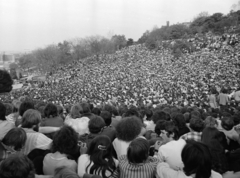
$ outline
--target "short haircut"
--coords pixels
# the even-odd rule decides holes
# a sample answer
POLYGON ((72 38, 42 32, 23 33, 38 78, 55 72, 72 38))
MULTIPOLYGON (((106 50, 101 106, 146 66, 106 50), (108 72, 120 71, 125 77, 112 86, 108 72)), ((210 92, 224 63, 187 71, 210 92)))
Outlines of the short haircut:
POLYGON ((232 117, 224 117, 220 120, 222 120, 221 125, 225 130, 230 131, 234 126, 234 121, 232 117))
POLYGON ((157 121, 162 120, 164 120, 169 121, 170 119, 170 115, 166 113, 163 111, 157 111, 153 113, 152 118, 153 121, 156 125, 157 121))
POLYGON ((8 131, 8 132, 4 137, 2 141, 2 143, 8 146, 13 146, 14 148, 14 150, 18 151, 22 149, 24 146, 26 142, 27 136, 26 137, 26 132, 21 128, 12 128, 12 129, 8 131))
POLYGON ((136 138, 138 139, 134 139, 130 144, 127 151, 127 157, 129 162, 132 163, 139 164, 137 163, 142 163, 146 161, 149 155, 149 148, 150 148, 147 140, 143 138, 136 138))
POLYGON ((20 154, 14 154, 16 155, 12 155, 8 158, 1 162, 0 167, 0 177, 3 178, 35 178, 35 173, 33 163, 29 160, 27 156, 20 154))
POLYGON ((54 117, 58 116, 58 111, 57 106, 51 103, 48 103, 45 108, 44 111, 44 116, 47 118, 54 117))
POLYGON ((30 110, 27 110, 24 114, 22 118, 22 127, 25 128, 32 128, 34 126, 38 125, 41 121, 41 116, 40 112, 37 112, 39 111, 32 109, 28 109, 30 110))
POLYGON ((91 113, 90 106, 87 102, 84 102, 80 104, 81 109, 80 113, 82 114, 86 114, 91 113))
POLYGON ((139 117, 139 115, 138 111, 134 108, 131 108, 127 110, 125 114, 124 112, 124 117, 129 117, 134 116, 139 117))
POLYGON ((5 118, 6 114, 6 109, 5 105, 1 102, 0 103, 0 120, 6 120, 6 116, 5 118))
POLYGON ((174 134, 174 135, 173 139, 176 140, 179 138, 179 132, 178 128, 173 121, 166 121, 164 124, 164 129, 168 134, 169 135, 174 134))
POLYGON ((107 127, 108 126, 111 124, 112 120, 111 113, 107 111, 102 111, 100 115, 104 120, 107 127))
POLYGON ((71 107, 70 114, 73 119, 80 118, 81 118, 81 113, 80 115, 81 107, 78 105, 80 104, 75 104, 71 107))
POLYGON ((196 117, 192 118, 191 117, 190 123, 190 127, 193 131, 200 132, 204 129, 204 123, 202 119, 198 118, 194 118, 196 117))
POLYGON ((159 120, 156 124, 155 129, 155 133, 159 136, 161 134, 161 130, 165 130, 165 122, 168 122, 164 120, 159 120))
POLYGON ((187 142, 183 149, 181 154, 182 160, 184 164, 184 169, 183 167, 184 173, 188 176, 189 176, 193 174, 196 174, 196 178, 209 178, 211 175, 212 164, 210 151, 206 145, 202 143, 191 140, 187 140, 186 142, 187 142))
POLYGON ((101 112, 102 111, 98 108, 96 107, 92 109, 92 113, 99 116, 101 112))
POLYGON ((129 142, 136 138, 140 133, 142 128, 142 124, 139 118, 132 116, 133 117, 128 117, 124 118, 120 121, 116 127, 117 137, 119 139, 124 141, 129 142))
POLYGON ((52 152, 57 152, 57 151, 63 154, 69 155, 73 155, 78 152, 78 145, 77 147, 78 141, 78 135, 77 133, 72 127, 68 126, 63 126, 61 129, 54 134, 52 145, 52 152))
POLYGON ((104 118, 99 117, 101 116, 96 116, 96 114, 94 117, 89 120, 88 128, 89 128, 90 133, 92 133, 96 134, 100 132, 105 125, 105 123, 103 119, 104 118))
POLYGON ((145 111, 146 116, 146 120, 151 120, 152 114, 153 116, 153 111, 151 109, 147 108, 145 111))
POLYGON ((33 103, 28 101, 23 101, 25 102, 22 102, 19 108, 19 115, 22 116, 23 116, 24 112, 28 110, 29 109, 34 109, 34 104, 33 103))
POLYGON ((13 109, 14 109, 13 105, 9 103, 4 103, 4 104, 6 108, 6 114, 5 115, 7 116, 13 113, 13 109))
POLYGON ((206 127, 214 127, 218 124, 215 118, 211 116, 208 116, 204 121, 205 128, 206 127))

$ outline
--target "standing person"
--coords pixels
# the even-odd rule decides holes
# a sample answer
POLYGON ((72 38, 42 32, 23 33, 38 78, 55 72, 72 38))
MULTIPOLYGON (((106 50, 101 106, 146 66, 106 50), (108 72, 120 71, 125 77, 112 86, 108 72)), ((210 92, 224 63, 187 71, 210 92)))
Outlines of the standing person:
POLYGON ((239 104, 240 102, 240 86, 237 91, 233 94, 233 97, 236 103, 239 104))
POLYGON ((209 103, 210 107, 214 109, 218 107, 217 102, 216 93, 217 95, 217 93, 215 89, 211 89, 209 97, 209 103))
POLYGON ((221 108, 221 109, 225 109, 229 102, 229 96, 227 94, 227 90, 224 88, 223 88, 220 93, 218 97, 219 104, 221 108))

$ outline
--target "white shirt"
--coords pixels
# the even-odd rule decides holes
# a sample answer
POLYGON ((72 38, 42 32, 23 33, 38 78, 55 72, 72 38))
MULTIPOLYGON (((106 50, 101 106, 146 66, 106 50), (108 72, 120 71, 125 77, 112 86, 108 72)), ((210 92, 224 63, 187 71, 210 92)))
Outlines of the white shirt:
MULTIPOLYGON (((190 176, 186 176, 183 171, 179 170, 178 171, 171 169, 169 165, 168 164, 163 162, 164 163, 159 163, 157 167, 157 169, 156 178, 193 178, 190 176)), ((209 178, 222 178, 222 176, 218 173, 214 171, 211 171, 211 177, 209 178)))
POLYGON ((87 133, 89 133, 88 124, 90 119, 87 117, 83 117, 74 119, 70 118, 66 118, 65 123, 67 125, 71 126, 79 135, 83 135, 87 133))
POLYGON ((182 170, 183 166, 184 166, 181 158, 181 154, 182 150, 186 144, 186 141, 182 139, 178 139, 180 140, 173 140, 169 142, 164 145, 161 146, 158 151, 158 157, 160 161, 160 162, 164 162, 168 163, 171 168, 175 170, 182 170))

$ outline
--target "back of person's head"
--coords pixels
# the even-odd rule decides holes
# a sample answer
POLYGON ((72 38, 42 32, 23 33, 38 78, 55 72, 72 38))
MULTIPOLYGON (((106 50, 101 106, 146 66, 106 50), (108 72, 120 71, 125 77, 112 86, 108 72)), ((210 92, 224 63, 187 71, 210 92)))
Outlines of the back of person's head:
POLYGON ((73 119, 80 118, 81 118, 81 113, 80 115, 81 110, 81 106, 80 108, 79 104, 76 104, 72 106, 70 112, 70 114, 73 119))
POLYGON ((22 128, 32 128, 36 126, 38 126, 38 125, 41 121, 41 116, 40 112, 39 112, 36 110, 32 109, 28 109, 23 115, 22 120, 22 128))
POLYGON ((45 108, 44 110, 44 114, 46 118, 50 118, 58 116, 58 111, 57 106, 51 103, 48 103, 45 108))
POLYGON ((142 124, 139 118, 138 118, 134 116, 132 117, 127 117, 121 120, 116 127, 117 134, 117 138, 123 141, 129 142, 136 138, 140 133, 142 128, 142 124))
POLYGON ((13 105, 10 103, 4 103, 4 104, 6 108, 6 114, 5 115, 7 116, 13 113, 13 109, 14 109, 13 105))
POLYGON ((222 120, 221 125, 225 130, 230 131, 234 126, 234 121, 232 117, 224 117, 220 120, 222 120))
POLYGON ((187 112, 183 114, 185 119, 186 123, 189 123, 191 118, 190 119, 190 114, 191 113, 187 112))
POLYGON ((35 173, 33 163, 27 157, 27 156, 20 154, 14 154, 16 155, 12 155, 0 163, 0 177, 3 178, 35 178, 35 173))
POLYGON ((53 138, 52 149, 53 152, 57 152, 57 151, 63 154, 72 155, 78 151, 78 145, 77 147, 78 141, 78 135, 74 129, 72 127, 68 126, 63 126, 60 130, 56 132, 53 138))
POLYGON ((173 137, 171 137, 175 140, 178 140, 179 136, 179 132, 178 128, 173 121, 166 121, 164 124, 164 129, 162 130, 165 130, 167 132, 168 136, 173 134, 173 137))
POLYGON ((216 127, 218 124, 215 118, 211 116, 208 116, 204 121, 205 128, 206 127, 216 127))
POLYGON ((104 120, 106 125, 106 126, 110 126, 110 125, 112 121, 111 113, 107 111, 102 111, 100 115, 104 120))
POLYGON ((179 113, 175 114, 172 118, 172 119, 178 127, 178 128, 182 128, 186 126, 185 118, 184 118, 183 114, 179 113))
POLYGON ((100 115, 101 111, 99 108, 95 107, 92 109, 92 113, 98 116, 100 115))
POLYGON ((94 115, 94 117, 89 120, 88 128, 89 128, 90 133, 96 134, 100 132, 101 132, 105 125, 105 123, 102 117, 94 115))
POLYGON ((76 172, 69 168, 65 167, 58 167, 60 168, 56 168, 54 178, 80 178, 76 172))
POLYGON ((215 148, 219 150, 220 150, 227 147, 227 141, 226 137, 224 133, 219 131, 217 128, 213 127, 207 127, 203 130, 202 134, 201 139, 203 143, 207 145, 211 148, 215 148), (217 148, 216 145, 212 144, 214 140, 215 141, 219 143, 220 143, 221 147, 220 149, 219 145, 217 148))
POLYGON ((23 101, 25 102, 22 102, 19 108, 19 115, 22 116, 23 116, 24 112, 28 110, 29 109, 34 109, 34 104, 33 103, 28 101, 23 101))
POLYGON ((190 123, 190 127, 193 131, 197 132, 201 132, 204 128, 204 123, 202 119, 193 117, 192 119, 191 117, 190 123))
POLYGON ((129 117, 134 116, 139 117, 139 113, 138 113, 137 109, 133 108, 131 108, 127 110, 126 113, 123 114, 123 117, 129 117))
POLYGON ((18 112, 19 108, 20 108, 21 102, 18 100, 13 100, 12 105, 13 103, 14 108, 13 112, 18 112))
POLYGON ((147 108, 145 111, 146 116, 146 120, 151 120, 152 114, 153 116, 153 111, 151 109, 147 108))
POLYGON ((113 173, 116 168, 113 158, 112 151, 112 143, 109 137, 107 136, 102 135, 95 137, 90 143, 90 144, 87 150, 87 153, 90 157, 90 163, 87 167, 86 169, 89 169, 90 166, 90 174, 96 174, 100 169, 103 176, 104 177, 106 177, 106 170, 110 171, 113 175, 113 173), (94 165, 92 167, 92 163, 93 161, 94 165))
POLYGON ((62 115, 64 111, 64 108, 62 106, 58 105, 57 106, 58 115, 62 115))
POLYGON ((169 121, 170 119, 170 115, 162 111, 161 111, 157 110, 159 111, 154 112, 152 116, 152 119, 155 124, 158 122, 156 121, 163 120, 169 121))
POLYGON ((6 120, 6 116, 5 118, 6 114, 6 108, 4 104, 0 102, 0 120, 6 120))
POLYGON ((212 165, 211 156, 210 152, 208 148, 205 144, 191 140, 189 140, 184 147, 181 154, 182 160, 184 164, 184 168, 183 169, 185 174, 188 176, 195 174, 195 178, 210 178, 211 176, 211 171, 212 165))
POLYGON ((159 120, 156 124, 155 129, 155 133, 158 135, 160 135, 162 130, 165 130, 165 122, 168 122, 164 120, 159 120))
POLYGON ((112 106, 112 115, 115 116, 119 116, 119 113, 116 107, 112 106))
POLYGON ((27 139, 26 132, 21 128, 12 128, 12 129, 8 131, 8 132, 4 137, 1 142, 7 146, 12 146, 15 151, 19 151, 25 146, 26 140, 27 139))
POLYGON ((193 118, 201 118, 201 113, 199 111, 195 110, 194 110, 190 113, 190 117, 193 118))
POLYGON ((80 104, 81 109, 80 113, 83 114, 87 114, 91 113, 90 107, 88 103, 86 102, 84 102, 80 104))
POLYGON ((147 159, 149 155, 149 148, 150 148, 147 140, 142 138, 135 138, 130 144, 127 151, 127 157, 129 162, 132 163, 136 164, 140 163, 144 163, 147 159))

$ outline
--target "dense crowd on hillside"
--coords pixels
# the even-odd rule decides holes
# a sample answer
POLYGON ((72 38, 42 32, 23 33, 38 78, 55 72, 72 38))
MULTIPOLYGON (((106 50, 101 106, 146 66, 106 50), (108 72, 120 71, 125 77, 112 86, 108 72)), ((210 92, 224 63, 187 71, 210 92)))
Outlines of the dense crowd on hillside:
POLYGON ((160 46, 155 50, 149 50, 143 45, 134 45, 120 50, 113 54, 103 54, 87 58, 80 61, 75 61, 65 66, 59 66, 49 73, 46 81, 39 83, 38 87, 31 85, 22 89, 0 95, 0 178, 41 177, 52 177, 56 178, 81 177, 144 178, 185 178, 190 177, 203 178, 229 178, 240 177, 240 89, 239 68, 240 52, 239 35, 210 36, 203 38, 197 36, 189 41, 197 47, 197 51, 184 53, 176 60, 169 49, 160 46))

